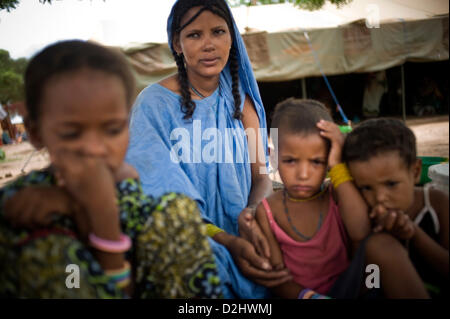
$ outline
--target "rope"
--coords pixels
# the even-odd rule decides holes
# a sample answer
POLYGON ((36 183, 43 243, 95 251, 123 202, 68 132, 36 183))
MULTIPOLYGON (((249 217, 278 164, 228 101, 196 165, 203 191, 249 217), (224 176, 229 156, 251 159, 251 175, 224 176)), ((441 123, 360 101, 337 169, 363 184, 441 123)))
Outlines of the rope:
POLYGON ((312 44, 309 37, 307 31, 303 31, 304 35, 313 54, 315 60, 318 66, 322 76, 323 77, 328 88, 330 92, 340 114, 343 120, 346 124, 350 124, 348 119, 339 103, 337 98, 334 93, 330 84, 323 70, 317 55, 316 51, 313 49, 312 44))

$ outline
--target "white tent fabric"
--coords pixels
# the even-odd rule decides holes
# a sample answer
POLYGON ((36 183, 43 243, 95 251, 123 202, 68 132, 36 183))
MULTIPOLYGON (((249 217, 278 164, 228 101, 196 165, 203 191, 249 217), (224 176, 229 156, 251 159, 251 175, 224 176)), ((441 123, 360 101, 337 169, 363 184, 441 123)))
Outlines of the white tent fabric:
MULTIPOLYGON (((449 4, 447 0, 353 0, 350 4, 337 8, 328 2, 321 10, 313 11, 300 10, 289 4, 270 5, 233 8, 233 13, 239 29, 242 33, 258 81, 287 81, 321 74, 319 62, 324 74, 331 75, 359 72, 372 72, 403 64, 406 61, 440 61, 449 59, 448 38, 448 22, 449 4), (308 44, 307 35, 310 40, 308 44)), ((159 80, 176 71, 176 67, 167 44, 159 44, 149 43, 122 49, 127 55, 135 70, 139 86, 143 87, 159 80)))
POLYGON ((422 20, 442 15, 447 15, 449 11, 449 1, 441 0, 353 0, 352 2, 339 8, 327 1, 322 9, 316 11, 300 10, 295 7, 290 3, 281 4, 233 8, 233 14, 238 25, 240 31, 244 32, 246 27, 262 31, 266 31, 270 33, 298 29, 312 29, 335 28, 360 20, 377 20, 382 23, 397 22, 400 18, 407 21, 422 20))

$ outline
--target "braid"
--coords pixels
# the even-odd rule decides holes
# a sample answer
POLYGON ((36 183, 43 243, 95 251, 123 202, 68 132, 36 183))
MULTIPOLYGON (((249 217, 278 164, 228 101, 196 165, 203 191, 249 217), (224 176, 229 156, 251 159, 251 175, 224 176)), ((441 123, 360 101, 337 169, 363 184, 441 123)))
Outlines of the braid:
POLYGON ((196 106, 194 102, 192 101, 190 91, 189 92, 188 79, 186 69, 184 65, 184 61, 182 53, 179 55, 174 52, 173 53, 177 65, 178 71, 178 81, 180 88, 182 99, 181 107, 181 111, 185 114, 183 119, 190 119, 194 112, 196 106))
POLYGON ((230 58, 229 56, 230 64, 230 71, 232 79, 232 92, 234 99, 235 106, 234 111, 234 115, 232 116, 236 119, 241 119, 242 117, 242 113, 240 109, 241 99, 240 93, 239 90, 239 75, 238 73, 239 67, 238 65, 237 54, 235 46, 233 45, 230 51, 230 58))

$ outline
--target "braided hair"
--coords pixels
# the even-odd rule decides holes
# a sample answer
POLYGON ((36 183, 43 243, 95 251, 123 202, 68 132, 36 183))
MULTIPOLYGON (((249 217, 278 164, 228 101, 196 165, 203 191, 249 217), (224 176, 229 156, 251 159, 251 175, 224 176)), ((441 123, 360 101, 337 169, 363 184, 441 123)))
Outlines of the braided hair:
MULTIPOLYGON (((192 22, 205 10, 209 11, 225 20, 230 31, 232 39, 234 39, 235 32, 232 21, 231 13, 225 1, 223 0, 179 0, 175 5, 173 11, 173 18, 171 28, 172 39, 181 32, 181 30, 192 22), (192 18, 183 25, 181 25, 181 20, 189 9, 199 6, 202 7, 192 18)), ((178 75, 177 79, 180 87, 181 95, 181 111, 185 114, 183 119, 190 119, 194 112, 196 106, 191 97, 187 72, 185 65, 183 53, 179 54, 172 48, 172 52, 178 69, 178 75)), ((234 112, 233 117, 236 119, 242 119, 242 113, 240 109, 241 99, 239 88, 239 75, 238 52, 233 41, 228 62, 232 80, 232 92, 234 100, 234 112)))

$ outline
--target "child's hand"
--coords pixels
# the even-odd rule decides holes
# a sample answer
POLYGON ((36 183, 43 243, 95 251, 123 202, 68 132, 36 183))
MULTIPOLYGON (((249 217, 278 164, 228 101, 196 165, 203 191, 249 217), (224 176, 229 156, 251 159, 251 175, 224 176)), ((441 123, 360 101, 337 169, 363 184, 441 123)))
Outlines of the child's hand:
POLYGON ((65 190, 59 187, 53 186, 30 186, 20 190, 13 196, 4 203, 5 218, 9 220, 12 225, 28 228, 33 228, 47 226, 52 222, 53 215, 72 215, 72 211, 73 205, 71 205, 72 200, 65 190))
POLYGON ((397 210, 390 210, 386 209, 383 205, 376 205, 372 210, 369 216, 375 223, 374 232, 378 232, 385 231, 390 233, 394 236, 400 239, 404 240, 409 239, 413 237, 415 233, 415 225, 411 220, 408 215, 401 211, 397 210))
POLYGON ((320 132, 321 136, 330 140, 331 144, 328 161, 328 165, 330 168, 337 164, 341 163, 341 157, 343 144, 345 139, 339 128, 339 126, 332 122, 321 120, 317 123, 317 127, 321 130, 320 132))
POLYGON ((114 176, 112 171, 108 166, 105 159, 86 155, 75 151, 65 149, 61 149, 59 152, 55 152, 51 158, 57 172, 58 181, 60 186, 64 186, 70 194, 84 209, 92 227, 97 229, 94 225, 101 227, 101 223, 118 221, 118 210, 116 200, 116 193, 114 176))

